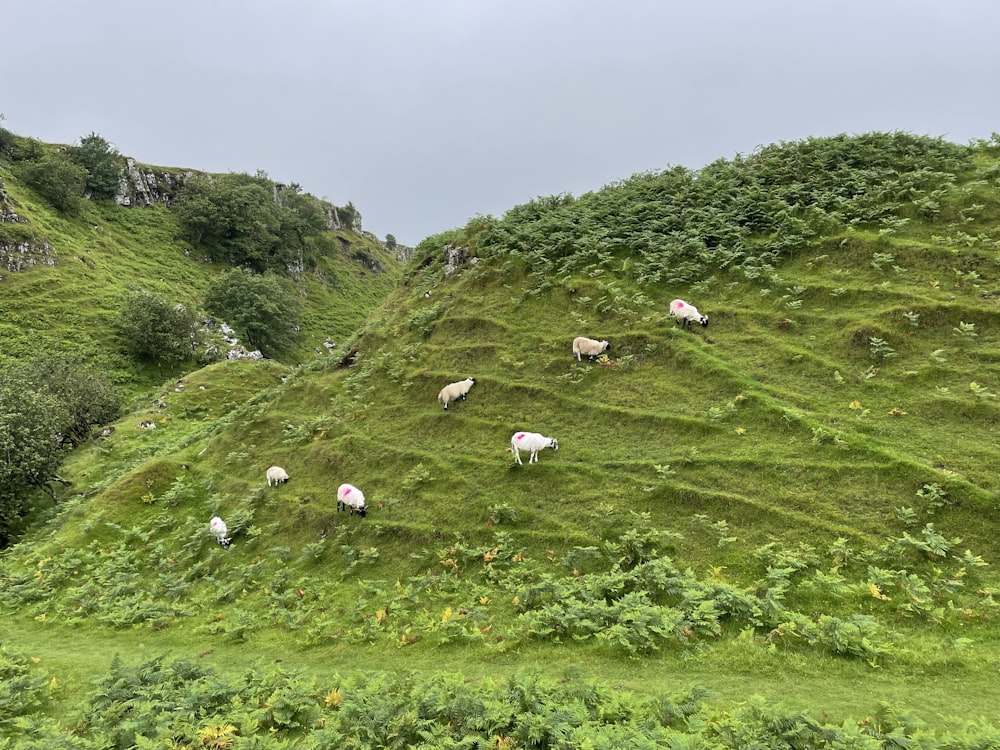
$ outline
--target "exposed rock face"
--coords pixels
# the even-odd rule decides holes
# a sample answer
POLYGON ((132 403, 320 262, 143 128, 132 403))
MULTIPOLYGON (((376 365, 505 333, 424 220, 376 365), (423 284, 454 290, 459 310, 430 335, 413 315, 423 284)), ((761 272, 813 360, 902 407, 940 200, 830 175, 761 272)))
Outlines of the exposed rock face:
POLYGON ((26 220, 16 214, 10 204, 8 198, 4 184, 0 179, 0 223, 26 223, 26 220))
POLYGON ((20 271, 38 265, 44 265, 53 266, 57 265, 57 255, 47 240, 43 240, 39 242, 29 242, 11 243, 0 241, 0 266, 10 272, 20 271))
POLYGON ((444 246, 445 276, 449 276, 467 265, 475 265, 480 260, 474 256, 470 257, 468 246, 458 246, 451 244, 444 246))
POLYGON ((333 230, 341 230, 352 231, 360 234, 363 232, 362 223, 362 215, 355 209, 349 211, 330 204, 325 205, 328 229, 333 230))
MULTIPOLYGON (((26 237, 22 239, 6 240, 0 238, 0 267, 10 272, 15 272, 38 265, 46 265, 53 266, 57 264, 57 258, 55 252, 47 240, 38 241, 26 237)), ((0 181, 0 223, 27 224, 27 220, 19 216, 10 205, 7 194, 2 181, 0 181)), ((13 236, 18 237, 19 232, 15 232, 13 236)))
POLYGON ((119 205, 128 206, 146 207, 158 204, 170 206, 185 182, 195 172, 174 173, 164 170, 155 171, 148 167, 140 167, 133 158, 127 157, 125 170, 121 179, 115 200, 119 205))

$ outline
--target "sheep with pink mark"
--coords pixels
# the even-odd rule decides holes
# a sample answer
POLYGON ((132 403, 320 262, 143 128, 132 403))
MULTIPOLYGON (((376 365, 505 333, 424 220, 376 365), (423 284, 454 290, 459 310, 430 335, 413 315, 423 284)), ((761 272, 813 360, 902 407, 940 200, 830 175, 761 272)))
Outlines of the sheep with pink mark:
POLYGON ((337 511, 346 510, 352 515, 356 514, 365 519, 367 511, 364 494, 357 488, 350 484, 344 483, 339 486, 337 494, 337 511))
POLYGON ((677 318, 677 321, 682 327, 690 329, 692 322, 697 322, 703 327, 707 327, 708 323, 708 317, 700 313, 696 307, 680 299, 673 299, 670 304, 670 309, 669 316, 677 318))
POLYGON ((219 517, 215 515, 210 521, 209 527, 210 533, 214 536, 216 540, 224 549, 228 549, 231 544, 231 540, 228 535, 228 528, 224 521, 219 517))
POLYGON ((529 451, 529 464, 538 462, 538 452, 546 448, 550 448, 555 451, 558 450, 558 441, 554 438, 548 437, 539 433, 529 432, 515 432, 511 438, 511 449, 515 455, 516 460, 519 465, 523 465, 520 456, 520 450, 529 451))

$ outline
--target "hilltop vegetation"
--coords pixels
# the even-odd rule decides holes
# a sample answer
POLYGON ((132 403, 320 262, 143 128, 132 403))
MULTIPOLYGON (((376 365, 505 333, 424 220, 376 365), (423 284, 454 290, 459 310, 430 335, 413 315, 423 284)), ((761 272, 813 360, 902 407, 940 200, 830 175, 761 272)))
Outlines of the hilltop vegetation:
POLYGON ((782 143, 695 171, 676 168, 640 174, 584 196, 547 196, 423 241, 400 282, 334 356, 291 365, 273 361, 215 362, 152 394, 107 437, 76 449, 64 465, 59 513, 2 557, 0 602, 14 624, 0 627, 9 673, 33 687, 5 702, 27 720, 11 726, 12 737, 71 737, 76 746, 177 744, 229 746, 622 747, 989 747, 997 742, 998 457, 1000 211, 1000 136, 968 147, 896 132, 782 143), (535 464, 516 466, 506 446, 516 430, 539 431, 560 441, 535 464), (341 481, 358 485, 369 500, 367 520, 335 512, 335 491, 341 481), (688 299, 710 318, 708 329, 682 330, 666 314, 673 297, 688 299), (593 365, 572 359, 569 343, 580 334, 611 340, 612 350, 593 365), (442 385, 472 375, 477 384, 445 413, 435 399, 442 385), (235 542, 223 551, 206 532, 209 517, 224 517, 235 542), (267 489, 263 473, 270 463, 284 466, 292 481, 267 489), (141 431, 136 423, 162 411, 171 415, 161 430, 141 431))

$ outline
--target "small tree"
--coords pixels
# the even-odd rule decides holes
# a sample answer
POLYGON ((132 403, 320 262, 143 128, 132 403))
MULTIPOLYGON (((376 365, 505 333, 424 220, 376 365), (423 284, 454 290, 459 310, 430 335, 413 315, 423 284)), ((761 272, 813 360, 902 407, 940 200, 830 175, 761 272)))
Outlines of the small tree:
POLYGON ((37 355, 30 360, 0 370, 0 546, 6 545, 31 506, 31 489, 40 487, 54 497, 50 482, 62 480, 56 475, 67 445, 83 441, 92 425, 104 423, 118 416, 120 402, 119 395, 96 369, 74 356, 56 352, 37 355))
POLYGON ((207 310, 223 319, 238 332, 249 347, 259 350, 268 357, 286 350, 300 339, 298 331, 301 304, 290 282, 272 273, 258 274, 242 269, 235 269, 222 275, 208 290, 204 304, 207 310))
POLYGON ((145 290, 136 290, 122 299, 115 325, 118 335, 128 351, 134 356, 151 358, 158 363, 173 364, 189 359, 198 343, 198 320, 194 312, 181 304, 173 304, 145 290))
POLYGON ((17 165, 17 174, 31 187, 46 199, 60 212, 68 214, 78 212, 85 188, 87 175, 87 170, 61 154, 46 154, 37 159, 22 162, 17 165))
POLYGON ((87 362, 79 355, 58 351, 35 354, 26 361, 14 365, 7 370, 7 377, 16 382, 27 384, 31 388, 55 397, 66 411, 66 421, 62 431, 64 439, 76 444, 88 439, 92 426, 108 423, 118 417, 121 403, 121 394, 97 367, 87 362))
POLYGON ((118 190, 124 167, 121 155, 108 141, 93 131, 92 133, 80 139, 80 145, 68 149, 67 154, 72 161, 86 169, 86 188, 94 199, 104 199, 113 198, 118 190))

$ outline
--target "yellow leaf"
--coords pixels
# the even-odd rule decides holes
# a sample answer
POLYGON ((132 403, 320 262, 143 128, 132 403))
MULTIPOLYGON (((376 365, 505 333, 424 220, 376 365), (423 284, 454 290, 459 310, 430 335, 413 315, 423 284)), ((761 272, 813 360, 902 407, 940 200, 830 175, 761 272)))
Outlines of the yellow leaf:
POLYGON ((849 408, 853 410, 857 410, 862 408, 860 401, 856 400, 855 400, 850 403, 849 408))
POLYGON ((735 428, 735 433, 738 435, 743 435, 746 433, 746 429, 742 427, 739 427, 735 428))
POLYGON ((886 601, 891 600, 889 596, 882 593, 878 586, 874 583, 870 583, 869 589, 873 597, 880 600, 886 601))
POLYGON ((330 707, 341 705, 343 699, 338 688, 334 688, 327 693, 324 699, 326 707, 330 707))
POLYGON ((442 618, 442 622, 445 623, 449 621, 452 615, 452 611, 451 607, 447 607, 444 612, 442 618))

